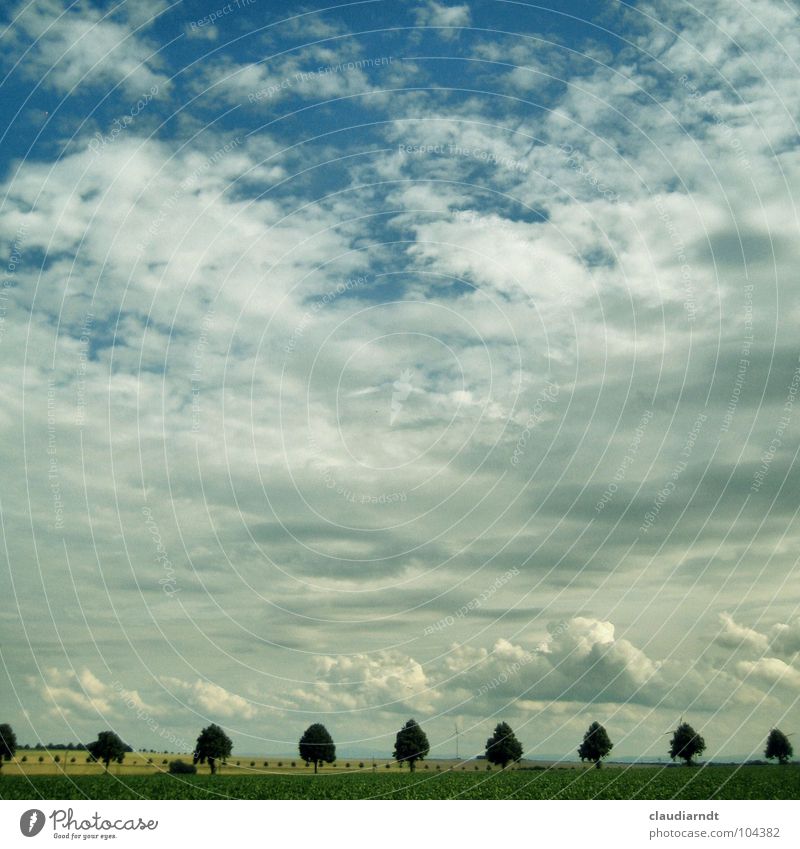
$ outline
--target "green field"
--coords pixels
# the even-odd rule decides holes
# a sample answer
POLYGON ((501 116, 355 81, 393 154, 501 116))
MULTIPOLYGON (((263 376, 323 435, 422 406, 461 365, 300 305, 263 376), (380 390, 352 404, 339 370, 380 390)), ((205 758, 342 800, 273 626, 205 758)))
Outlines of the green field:
POLYGON ((485 773, 452 772, 404 774, 397 772, 306 775, 201 775, 191 776, 151 775, 3 776, 0 780, 0 799, 205 799, 224 798, 247 799, 671 799, 794 799, 800 798, 800 768, 793 766, 748 767, 652 768, 525 770, 485 773))

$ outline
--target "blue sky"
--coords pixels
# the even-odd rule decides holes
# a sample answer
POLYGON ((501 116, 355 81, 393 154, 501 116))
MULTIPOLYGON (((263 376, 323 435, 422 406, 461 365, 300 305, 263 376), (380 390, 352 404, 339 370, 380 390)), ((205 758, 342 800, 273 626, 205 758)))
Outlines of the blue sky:
POLYGON ((108 725, 139 747, 189 747, 202 723, 222 723, 241 752, 290 752, 306 724, 323 720, 345 753, 389 752, 395 730, 412 714, 426 727, 436 754, 451 754, 456 721, 464 751, 479 751, 499 717, 511 722, 530 754, 571 753, 594 718, 605 723, 620 755, 663 755, 664 733, 683 714, 705 733, 710 755, 751 754, 774 725, 794 727, 800 683, 796 503, 800 363, 797 342, 797 12, 783 2, 687 4, 365 2, 319 9, 290 3, 45 2, 8 7, 3 24, 0 235, 4 246, 0 307, 2 591, 0 709, 22 740, 86 739, 108 725))

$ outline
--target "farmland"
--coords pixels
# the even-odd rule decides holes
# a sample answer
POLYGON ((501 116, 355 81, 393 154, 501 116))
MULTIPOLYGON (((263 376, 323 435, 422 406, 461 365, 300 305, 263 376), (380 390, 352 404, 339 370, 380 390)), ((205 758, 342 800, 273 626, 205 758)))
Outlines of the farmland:
POLYGON ((397 771, 330 771, 316 776, 305 772, 266 774, 173 776, 168 774, 138 775, 6 775, 0 778, 0 798, 7 799, 408 799, 797 799, 800 795, 800 769, 794 766, 718 766, 688 769, 681 767, 657 768, 628 767, 600 770, 585 768, 476 771, 454 770, 412 773, 397 771))

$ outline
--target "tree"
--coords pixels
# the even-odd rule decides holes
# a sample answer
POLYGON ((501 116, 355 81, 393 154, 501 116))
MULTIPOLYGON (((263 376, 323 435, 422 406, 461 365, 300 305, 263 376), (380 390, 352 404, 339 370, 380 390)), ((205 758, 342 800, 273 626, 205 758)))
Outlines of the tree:
POLYGON ((613 743, 611 742, 606 730, 600 723, 593 721, 584 735, 583 740, 578 749, 578 754, 582 761, 591 761, 595 763, 596 768, 602 767, 602 759, 606 757, 611 751, 613 747, 613 743))
POLYGON ((412 717, 397 733, 393 756, 400 766, 406 761, 409 765, 410 772, 414 771, 416 761, 424 759, 429 753, 429 743, 426 735, 416 721, 412 717))
POLYGON ((126 752, 131 751, 131 748, 125 744, 115 732, 111 731, 101 731, 98 735, 98 739, 87 745, 86 749, 93 760, 103 762, 107 772, 111 760, 115 760, 118 763, 122 764, 126 752))
POLYGON ((213 723, 202 730, 197 739, 195 750, 193 754, 193 764, 208 762, 211 774, 216 774, 216 763, 218 759, 224 760, 231 755, 233 745, 231 740, 219 726, 213 723))
POLYGON ((15 734, 9 724, 4 723, 0 725, 0 771, 2 768, 3 762, 11 760, 14 756, 17 748, 17 742, 15 734))
POLYGON ((787 736, 779 729, 775 728, 770 731, 766 742, 765 755, 766 759, 777 759, 780 764, 787 764, 793 755, 793 748, 787 736))
POLYGON ((523 747, 508 724, 503 721, 496 725, 493 735, 486 741, 486 758, 490 763, 500 765, 503 769, 510 763, 519 761, 523 753, 523 747))
POLYGON ((706 746, 704 739, 693 728, 689 723, 681 722, 678 727, 674 732, 671 740, 669 753, 672 760, 682 759, 686 762, 686 766, 692 766, 694 756, 701 754, 705 750, 706 746))
POLYGON ((333 763, 336 757, 336 753, 334 741, 324 725, 316 723, 308 727, 299 741, 299 756, 308 764, 313 762, 315 774, 318 772, 318 765, 323 762, 333 763))

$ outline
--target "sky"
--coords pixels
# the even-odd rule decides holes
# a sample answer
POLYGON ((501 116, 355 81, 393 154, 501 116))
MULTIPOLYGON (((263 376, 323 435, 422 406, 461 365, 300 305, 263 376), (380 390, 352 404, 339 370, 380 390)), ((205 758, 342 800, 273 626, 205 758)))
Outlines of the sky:
POLYGON ((190 751, 200 727, 216 721, 231 735, 235 753, 292 753, 305 726, 323 721, 343 754, 389 756, 396 731, 412 715, 429 735, 432 757, 453 755, 479 754, 497 721, 509 721, 530 757, 572 757, 591 720, 605 724, 619 757, 665 758, 669 732, 683 716, 704 735, 708 757, 759 756, 770 727, 800 731, 800 618, 798 593, 800 390, 798 254, 798 9, 780 0, 685 2, 361 2, 317 6, 264 0, 37 2, 4 5, 1 15, 0 283, 0 719, 12 723, 20 742, 83 740, 111 727, 134 747, 190 751))

